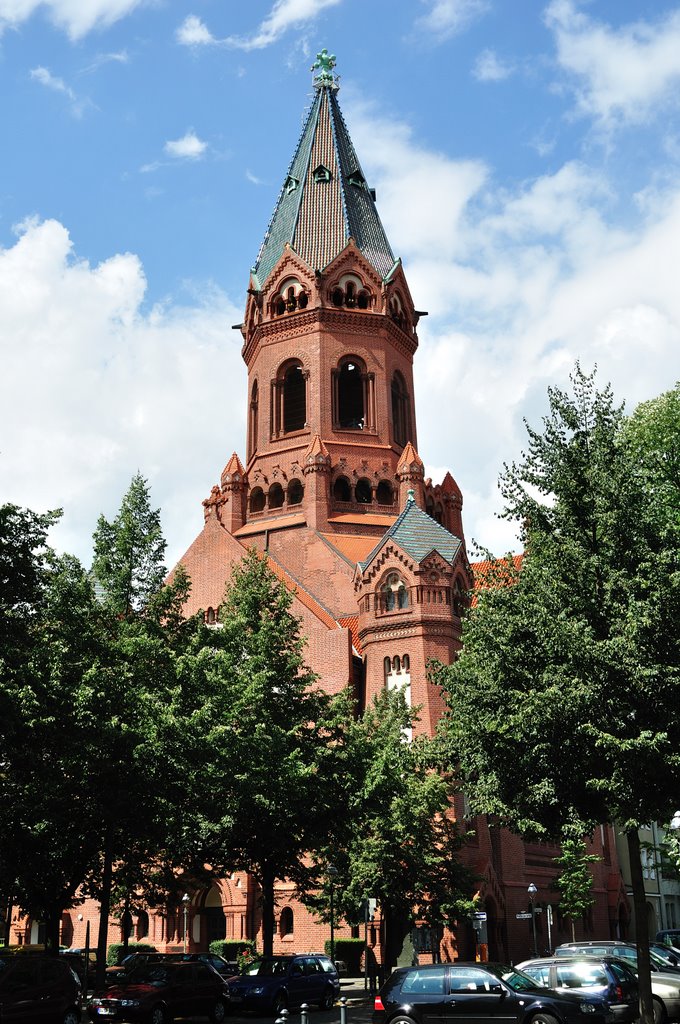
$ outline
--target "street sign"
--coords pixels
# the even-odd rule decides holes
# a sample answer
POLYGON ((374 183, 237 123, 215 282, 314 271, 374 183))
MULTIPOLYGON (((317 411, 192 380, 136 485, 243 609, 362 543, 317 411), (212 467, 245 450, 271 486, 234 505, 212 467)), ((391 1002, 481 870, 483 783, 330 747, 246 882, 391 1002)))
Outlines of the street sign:
POLYGON ((472 916, 474 920, 483 921, 487 920, 487 912, 474 912, 472 916))
POLYGON ((516 919, 523 920, 531 920, 532 916, 531 912, 521 912, 516 914, 516 919))

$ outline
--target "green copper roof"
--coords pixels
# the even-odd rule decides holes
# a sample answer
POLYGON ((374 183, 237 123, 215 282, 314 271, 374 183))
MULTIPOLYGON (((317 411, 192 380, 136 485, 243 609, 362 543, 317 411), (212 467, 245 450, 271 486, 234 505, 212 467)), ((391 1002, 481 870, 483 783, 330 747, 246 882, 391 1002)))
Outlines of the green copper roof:
POLYGON ((386 277, 396 263, 362 171, 337 101, 337 86, 329 70, 322 66, 322 73, 315 79, 316 95, 278 199, 275 210, 253 270, 257 283, 262 286, 288 243, 313 270, 323 270, 344 248, 351 237, 382 278, 386 277))
POLYGON ((358 564, 363 573, 387 541, 391 539, 419 565, 434 550, 451 565, 462 547, 462 541, 453 535, 419 507, 413 499, 411 491, 405 507, 394 523, 383 536, 364 562, 358 564))

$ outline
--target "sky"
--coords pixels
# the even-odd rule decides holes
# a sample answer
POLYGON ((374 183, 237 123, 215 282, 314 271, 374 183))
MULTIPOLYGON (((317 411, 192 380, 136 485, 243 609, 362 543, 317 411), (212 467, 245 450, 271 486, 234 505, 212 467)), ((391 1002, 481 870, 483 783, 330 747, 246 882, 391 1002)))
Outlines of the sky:
POLYGON ((420 321, 415 376, 419 452, 436 483, 449 469, 463 491, 466 538, 499 554, 517 547, 513 527, 502 519, 498 479, 504 463, 519 459, 526 437, 524 421, 540 427, 549 386, 566 387, 577 360, 632 411, 636 404, 673 387, 680 374, 680 3, 656 0, 98 0, 0 0, 0 114, 4 141, 0 163, 0 499, 35 509, 64 508, 52 543, 90 563, 92 534, 100 513, 112 519, 135 472, 148 478, 153 506, 160 508, 172 566, 203 526, 202 504, 234 449, 244 458, 246 387, 240 335, 249 271, 256 258, 312 98, 311 65, 322 46, 337 56, 341 107, 394 252, 401 256, 416 308, 430 313, 420 321))

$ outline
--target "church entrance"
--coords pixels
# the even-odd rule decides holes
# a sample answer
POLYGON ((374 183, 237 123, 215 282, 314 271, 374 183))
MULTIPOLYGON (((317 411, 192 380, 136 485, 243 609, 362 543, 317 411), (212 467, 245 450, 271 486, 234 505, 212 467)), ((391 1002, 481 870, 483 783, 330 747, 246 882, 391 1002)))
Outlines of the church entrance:
POLYGON ((218 940, 226 939, 226 918, 222 906, 222 899, 221 894, 216 886, 212 886, 206 896, 203 909, 205 919, 206 935, 206 941, 208 945, 213 941, 218 940))

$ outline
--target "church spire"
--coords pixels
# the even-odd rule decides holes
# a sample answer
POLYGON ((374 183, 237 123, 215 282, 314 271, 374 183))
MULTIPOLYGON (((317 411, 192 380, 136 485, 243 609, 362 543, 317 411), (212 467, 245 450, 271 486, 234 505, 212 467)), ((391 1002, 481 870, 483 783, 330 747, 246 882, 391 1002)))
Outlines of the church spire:
POLYGON ((337 100, 338 82, 333 73, 336 58, 323 49, 311 70, 320 72, 314 78, 315 97, 278 199, 275 210, 253 269, 253 282, 256 288, 262 287, 288 244, 313 271, 321 271, 337 257, 351 239, 383 279, 394 269, 395 259, 376 209, 374 193, 368 187, 337 100))

